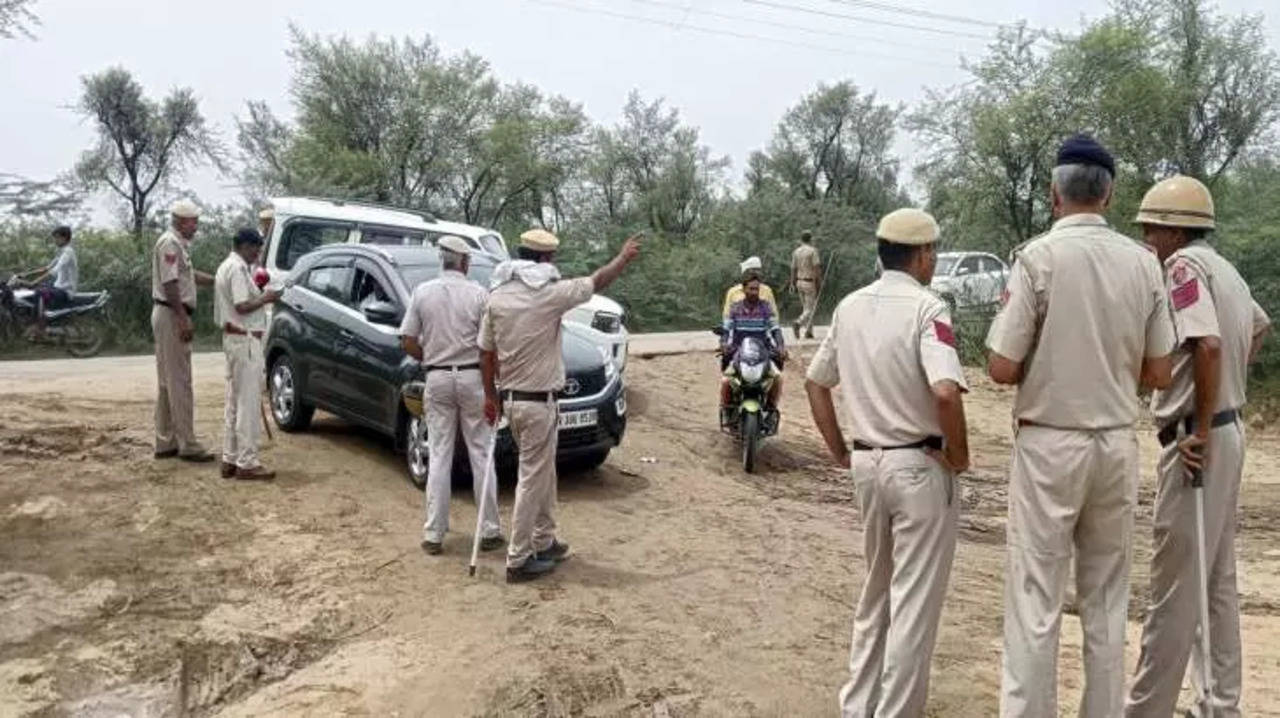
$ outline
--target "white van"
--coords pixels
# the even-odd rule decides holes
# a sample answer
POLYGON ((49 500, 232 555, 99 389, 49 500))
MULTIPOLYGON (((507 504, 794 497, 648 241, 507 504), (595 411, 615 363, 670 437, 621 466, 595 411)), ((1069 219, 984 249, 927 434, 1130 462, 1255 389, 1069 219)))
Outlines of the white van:
MULTIPOLYGON (((303 197, 276 197, 268 200, 275 216, 271 236, 267 238, 263 262, 274 286, 279 284, 301 256, 319 247, 339 242, 390 245, 435 245, 440 237, 451 234, 465 239, 472 247, 471 277, 487 286, 494 266, 511 258, 504 240, 496 230, 441 220, 428 213, 350 200, 303 197)), ((604 346, 608 347, 619 371, 626 366, 628 340, 624 312, 618 302, 596 294, 592 299, 567 313, 564 320, 584 326, 604 346)))

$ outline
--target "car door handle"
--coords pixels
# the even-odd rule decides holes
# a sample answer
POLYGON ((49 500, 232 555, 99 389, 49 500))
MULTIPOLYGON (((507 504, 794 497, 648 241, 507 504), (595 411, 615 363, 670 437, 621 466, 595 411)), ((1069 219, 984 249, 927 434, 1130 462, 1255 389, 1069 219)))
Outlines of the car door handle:
POLYGON ((354 339, 354 335, 351 331, 343 329, 339 331, 339 336, 342 340, 346 341, 350 341, 354 339))

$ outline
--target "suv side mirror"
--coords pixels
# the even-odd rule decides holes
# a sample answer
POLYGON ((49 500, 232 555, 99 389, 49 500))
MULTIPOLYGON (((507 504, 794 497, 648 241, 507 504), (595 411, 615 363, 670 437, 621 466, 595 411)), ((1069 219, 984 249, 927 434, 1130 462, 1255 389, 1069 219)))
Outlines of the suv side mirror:
POLYGON ((389 302, 378 301, 365 306, 363 309, 364 316, 369 322, 382 325, 399 326, 400 322, 400 318, 399 313, 395 305, 389 302))

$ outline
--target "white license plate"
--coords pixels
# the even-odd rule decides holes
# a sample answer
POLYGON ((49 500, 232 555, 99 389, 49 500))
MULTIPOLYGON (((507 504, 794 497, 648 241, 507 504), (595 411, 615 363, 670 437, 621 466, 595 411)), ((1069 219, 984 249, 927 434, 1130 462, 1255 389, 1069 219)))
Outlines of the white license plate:
POLYGON ((592 427, 596 425, 598 421, 598 410, 594 409, 587 410, 564 412, 559 415, 559 420, 558 427, 560 430, 588 427, 592 427))

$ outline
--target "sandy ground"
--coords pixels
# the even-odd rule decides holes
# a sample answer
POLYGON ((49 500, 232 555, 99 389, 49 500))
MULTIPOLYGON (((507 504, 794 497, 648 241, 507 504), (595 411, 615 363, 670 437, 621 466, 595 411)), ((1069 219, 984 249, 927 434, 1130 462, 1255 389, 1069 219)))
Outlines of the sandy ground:
MULTIPOLYGON (((465 571, 475 510, 468 489, 457 488, 446 555, 428 558, 417 548, 422 506, 389 442, 322 414, 309 433, 275 436, 263 458, 281 474, 272 485, 244 484, 217 479, 215 468, 151 459, 152 376, 147 361, 49 362, 0 372, 0 716, 261 716, 833 716, 836 691, 844 679, 853 604, 861 582, 860 523, 849 478, 826 463, 802 397, 799 361, 789 366, 782 435, 766 443, 761 474, 743 475, 734 444, 714 428, 715 362, 708 354, 635 358, 627 369, 633 420, 623 445, 598 471, 562 475, 558 520, 576 555, 548 580, 512 587, 503 582, 501 557, 486 554, 475 579, 465 571)), ((962 534, 933 668, 930 716, 994 716, 999 673, 1005 484, 1011 395, 974 377, 969 409, 975 469, 963 479, 962 534)), ((1241 501, 1239 551, 1244 633, 1246 710, 1251 717, 1280 714, 1280 433, 1254 426, 1241 501)), ((1132 674, 1146 593, 1154 442, 1147 435, 1127 667, 1132 674)), ((197 362, 198 431, 212 444, 221 436, 222 378, 213 357, 197 362)), ((1063 713, 1073 713, 1080 687, 1078 623, 1069 614, 1064 622, 1060 678, 1063 713)), ((509 517, 511 486, 501 492, 504 525, 509 517)))

